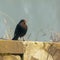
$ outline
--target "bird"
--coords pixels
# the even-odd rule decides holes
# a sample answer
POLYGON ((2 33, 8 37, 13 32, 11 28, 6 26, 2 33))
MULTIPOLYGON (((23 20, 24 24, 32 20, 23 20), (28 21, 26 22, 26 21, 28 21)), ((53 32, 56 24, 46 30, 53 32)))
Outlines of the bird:
POLYGON ((26 20, 25 19, 21 19, 19 23, 17 24, 15 29, 14 36, 12 39, 13 40, 18 40, 19 36, 20 38, 24 36, 25 36, 25 35, 27 32, 28 26, 27 28, 26 20))

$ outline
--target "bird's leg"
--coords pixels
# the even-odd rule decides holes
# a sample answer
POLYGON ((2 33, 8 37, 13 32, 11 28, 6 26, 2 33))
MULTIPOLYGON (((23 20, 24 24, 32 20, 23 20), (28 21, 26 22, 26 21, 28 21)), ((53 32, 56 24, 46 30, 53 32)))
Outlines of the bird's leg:
POLYGON ((24 41, 25 41, 24 37, 23 40, 24 41))
POLYGON ((16 35, 11 39, 14 40, 18 40, 19 36, 17 35, 16 35))

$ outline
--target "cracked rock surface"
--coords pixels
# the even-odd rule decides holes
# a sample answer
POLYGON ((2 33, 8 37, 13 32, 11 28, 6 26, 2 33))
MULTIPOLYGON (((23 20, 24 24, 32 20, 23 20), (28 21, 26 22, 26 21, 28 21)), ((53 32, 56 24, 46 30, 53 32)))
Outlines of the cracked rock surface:
POLYGON ((11 55, 11 53, 24 53, 24 60, 60 60, 60 42, 45 42, 31 41, 13 41, 9 40, 9 41, 4 40, 3 42, 1 39, 0 44, 0 60, 21 60, 21 57, 18 55, 11 55), (8 51, 10 54, 10 55, 5 53, 7 53, 8 51), (1 53, 4 53, 4 54, 1 55, 1 53))

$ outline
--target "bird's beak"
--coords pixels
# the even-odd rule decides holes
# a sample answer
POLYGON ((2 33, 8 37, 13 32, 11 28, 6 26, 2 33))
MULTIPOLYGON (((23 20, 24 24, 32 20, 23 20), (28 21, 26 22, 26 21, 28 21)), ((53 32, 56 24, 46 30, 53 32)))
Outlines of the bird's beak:
POLYGON ((25 20, 25 23, 27 23, 27 20, 25 20))

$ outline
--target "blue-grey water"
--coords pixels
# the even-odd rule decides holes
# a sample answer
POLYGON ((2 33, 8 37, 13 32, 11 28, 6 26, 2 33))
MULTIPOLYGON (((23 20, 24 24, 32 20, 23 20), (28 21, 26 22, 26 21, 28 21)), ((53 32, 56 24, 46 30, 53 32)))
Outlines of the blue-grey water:
POLYGON ((55 32, 60 32, 60 1, 58 0, 0 0, 0 38, 11 39, 12 39, 14 32, 15 27, 18 22, 22 19, 23 19, 23 18, 27 20, 28 30, 28 31, 25 37, 23 37, 27 40, 29 40, 33 41, 31 40, 36 41, 50 41, 52 38, 52 34, 57 33, 55 32))

